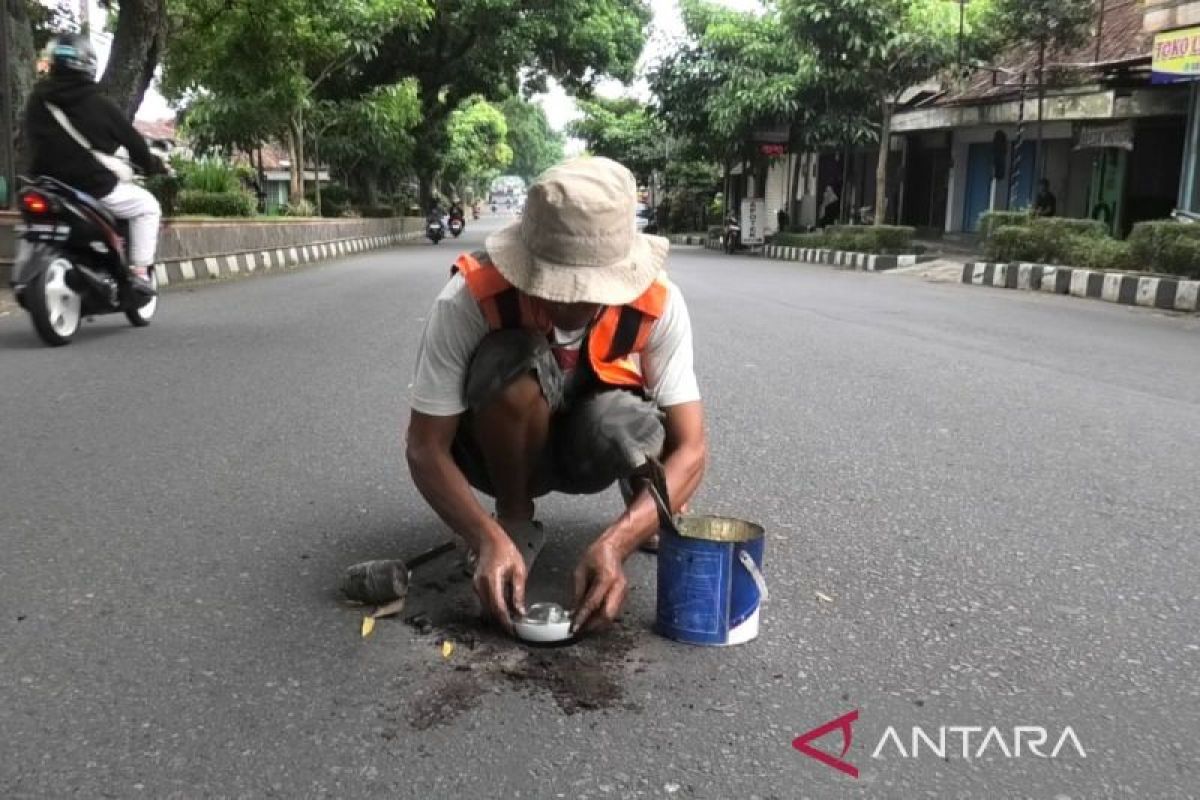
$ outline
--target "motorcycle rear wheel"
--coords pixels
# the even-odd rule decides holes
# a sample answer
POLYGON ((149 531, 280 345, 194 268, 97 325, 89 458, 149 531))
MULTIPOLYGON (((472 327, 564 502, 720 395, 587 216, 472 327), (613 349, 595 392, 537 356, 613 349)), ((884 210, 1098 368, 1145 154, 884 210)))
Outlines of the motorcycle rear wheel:
POLYGON ((67 259, 55 256, 37 275, 24 290, 23 298, 38 336, 48 345, 56 347, 69 344, 80 327, 82 320, 82 298, 66 282, 67 275, 73 267, 67 259))
MULTIPOLYGON (((159 298, 156 294, 147 304, 138 308, 125 310, 125 314, 129 322, 135 327, 146 327, 150 324, 156 312, 159 298)), ((149 282, 157 293, 159 287, 159 281, 156 267, 149 267, 149 282)))

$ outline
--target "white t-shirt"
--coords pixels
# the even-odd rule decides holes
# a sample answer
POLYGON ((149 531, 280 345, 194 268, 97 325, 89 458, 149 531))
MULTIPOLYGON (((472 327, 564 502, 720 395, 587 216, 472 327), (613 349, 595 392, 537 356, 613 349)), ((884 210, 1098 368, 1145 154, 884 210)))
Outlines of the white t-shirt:
MULTIPOLYGON (((473 353, 490 329, 477 302, 471 295, 461 274, 455 274, 435 300, 427 321, 418 352, 410 403, 413 410, 432 416, 456 416, 467 410, 464 393, 467 370, 473 353)), ((693 366, 693 339, 687 307, 678 288, 668 280, 669 293, 663 316, 655 323, 645 350, 639 355, 648 394, 662 408, 700 400, 700 394, 693 366)), ((579 333, 556 331, 556 341, 573 341, 579 333)))

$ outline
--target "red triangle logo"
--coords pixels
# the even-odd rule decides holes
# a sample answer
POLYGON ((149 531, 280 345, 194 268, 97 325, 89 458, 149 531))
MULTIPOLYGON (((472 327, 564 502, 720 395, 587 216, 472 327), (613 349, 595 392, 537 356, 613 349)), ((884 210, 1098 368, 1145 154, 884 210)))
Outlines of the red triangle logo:
POLYGON ((859 712, 855 710, 798 736, 791 744, 798 751, 854 778, 858 778, 859 770, 851 764, 843 760, 851 745, 853 736, 852 725, 858 720, 859 712), (835 730, 841 730, 843 744, 840 755, 836 757, 810 746, 812 742, 835 730))

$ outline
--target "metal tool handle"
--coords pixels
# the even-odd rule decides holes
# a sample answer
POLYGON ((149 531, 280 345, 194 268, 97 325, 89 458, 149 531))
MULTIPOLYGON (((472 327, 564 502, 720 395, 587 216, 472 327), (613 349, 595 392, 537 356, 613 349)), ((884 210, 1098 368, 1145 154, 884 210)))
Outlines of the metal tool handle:
POLYGON ((652 457, 647 457, 645 478, 647 482, 647 488, 657 507, 660 524, 662 528, 678 535, 679 533, 671 508, 665 470, 661 462, 652 457))
POLYGON ((763 602, 767 601, 769 594, 765 578, 750 553, 745 550, 738 550, 738 556, 739 560, 742 565, 749 573, 760 593, 760 601, 763 602))

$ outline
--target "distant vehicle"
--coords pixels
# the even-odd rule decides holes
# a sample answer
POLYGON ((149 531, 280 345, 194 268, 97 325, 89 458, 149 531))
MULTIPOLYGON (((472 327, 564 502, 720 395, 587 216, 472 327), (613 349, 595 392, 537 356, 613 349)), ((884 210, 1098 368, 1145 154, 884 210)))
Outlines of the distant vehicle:
POLYGON ((445 236, 445 227, 440 219, 434 219, 427 222, 426 234, 427 238, 436 246, 445 236))
MULTIPOLYGON (((134 327, 149 326, 158 306, 159 298, 131 284, 127 257, 128 221, 114 218, 97 200, 51 177, 34 178, 18 195, 23 224, 19 230, 23 245, 16 260, 11 281, 17 303, 29 313, 38 336, 49 346, 63 346, 72 340, 84 319, 97 315, 122 312, 134 327)), ((151 291, 157 291, 160 267, 150 268, 148 284, 151 291)))
POLYGON ((726 220, 722 237, 722 244, 724 251, 728 254, 734 254, 741 244, 741 227, 738 218, 731 213, 726 220))
POLYGON ((643 203, 638 203, 636 207, 635 216, 636 227, 638 232, 647 233, 653 233, 657 227, 654 223, 654 210, 650 207, 643 203))
POLYGON ((458 238, 463 232, 465 223, 461 217, 454 216, 449 218, 449 232, 454 238, 458 238))

